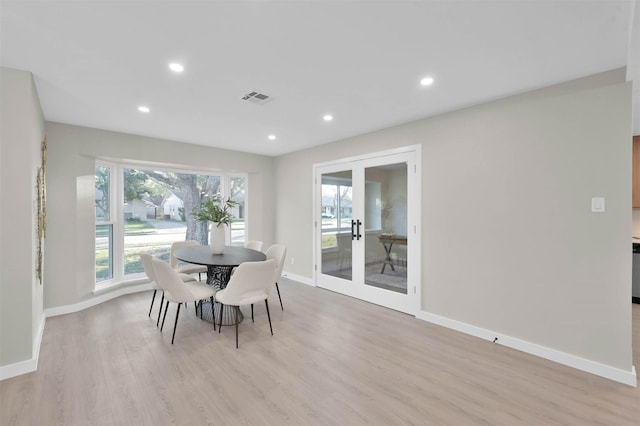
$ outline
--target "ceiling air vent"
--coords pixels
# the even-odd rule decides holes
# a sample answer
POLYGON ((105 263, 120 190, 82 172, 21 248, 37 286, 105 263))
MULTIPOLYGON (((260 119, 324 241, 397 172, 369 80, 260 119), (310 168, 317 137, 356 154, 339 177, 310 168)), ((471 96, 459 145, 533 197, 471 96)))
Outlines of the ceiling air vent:
POLYGON ((265 103, 270 99, 271 99, 270 96, 256 91, 253 91, 243 96, 242 99, 247 101, 261 105, 265 103))

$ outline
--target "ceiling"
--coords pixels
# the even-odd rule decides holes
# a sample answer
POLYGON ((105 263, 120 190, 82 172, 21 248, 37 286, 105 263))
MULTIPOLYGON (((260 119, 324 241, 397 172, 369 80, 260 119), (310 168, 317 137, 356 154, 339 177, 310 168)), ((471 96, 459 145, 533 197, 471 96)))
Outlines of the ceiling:
MULTIPOLYGON (((81 1, 1 1, 0 6, 1 66, 32 71, 46 120, 268 155, 283 154, 627 65, 627 79, 640 80, 640 6, 631 1, 335 1, 81 1), (271 97, 261 105, 242 100, 244 95, 255 90, 271 97), (181 62, 186 69, 180 75, 168 69, 169 62, 181 62), (425 88, 419 83, 424 76, 431 76, 435 83, 425 88), (149 114, 137 111, 139 105, 149 106, 149 114), (324 114, 334 115, 331 123, 323 120, 324 114)), ((640 134, 640 91, 634 91, 634 134, 640 134)))

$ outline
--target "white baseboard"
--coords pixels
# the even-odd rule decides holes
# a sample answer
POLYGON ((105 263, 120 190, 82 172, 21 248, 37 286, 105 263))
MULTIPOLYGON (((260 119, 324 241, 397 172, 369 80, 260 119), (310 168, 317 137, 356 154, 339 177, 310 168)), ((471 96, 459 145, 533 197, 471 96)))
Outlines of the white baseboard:
POLYGON ((129 285, 120 287, 113 291, 106 293, 102 293, 90 299, 70 305, 63 306, 45 309, 45 316, 50 317, 77 312, 127 294, 150 290, 153 288, 151 286, 149 282, 143 284, 129 285))
POLYGON ((599 376, 634 387, 637 387, 637 381, 636 370, 634 366, 631 367, 631 371, 624 370, 553 349, 498 333, 462 322, 444 317, 424 311, 420 311, 416 316, 416 318, 493 342, 496 337, 496 343, 527 353, 599 376))
POLYGON ((15 363, 0 367, 0 380, 4 380, 7 379, 24 374, 36 371, 37 369, 37 358, 31 358, 31 359, 15 363))
POLYGON ((0 381, 38 370, 37 369, 40 347, 43 335, 46 320, 46 316, 43 314, 41 318, 37 333, 32 344, 32 358, 27 360, 0 367, 0 381))
POLYGON ((0 380, 6 379, 38 370, 37 369, 40 347, 46 322, 46 318, 80 311, 107 301, 123 295, 133 293, 150 290, 152 289, 150 283, 147 282, 142 284, 128 285, 119 287, 113 291, 106 293, 102 293, 93 298, 75 304, 45 309, 42 317, 36 337, 34 339, 32 352, 34 356, 30 359, 3 366, 0 366, 0 380))
POLYGON ((291 273, 284 271, 286 272, 283 272, 282 276, 294 281, 311 286, 315 286, 312 279, 310 278, 291 273))

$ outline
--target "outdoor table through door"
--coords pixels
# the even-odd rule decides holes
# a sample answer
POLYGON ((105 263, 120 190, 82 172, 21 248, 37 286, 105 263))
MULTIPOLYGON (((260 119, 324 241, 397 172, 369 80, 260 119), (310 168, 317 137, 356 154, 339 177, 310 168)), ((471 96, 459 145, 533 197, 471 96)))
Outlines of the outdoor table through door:
MULTIPOLYGON (((224 250, 222 254, 212 254, 210 246, 192 246, 176 250, 175 256, 178 260, 189 263, 207 266, 207 284, 214 286, 217 290, 224 289, 229 281, 233 268, 239 266, 242 262, 261 261, 266 260, 266 255, 262 252, 242 247, 232 246, 225 246, 224 250)), ((197 314, 208 321, 214 321, 210 302, 203 301, 197 308, 197 314)), ((235 325, 234 309, 227 309, 222 320, 222 325, 235 325)), ((240 322, 243 318, 242 313, 240 313, 240 322)))

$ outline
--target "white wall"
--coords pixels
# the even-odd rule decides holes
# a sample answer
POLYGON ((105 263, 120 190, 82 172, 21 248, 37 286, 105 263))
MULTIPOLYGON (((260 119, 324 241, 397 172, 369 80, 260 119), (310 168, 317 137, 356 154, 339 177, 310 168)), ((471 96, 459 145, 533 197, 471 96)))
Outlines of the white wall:
POLYGON ((40 148, 44 135, 44 120, 31 73, 7 68, 0 68, 0 248, 0 366, 8 366, 37 358, 34 347, 43 318, 43 288, 36 276, 37 231, 36 198, 36 175, 41 162, 40 148))
POLYGON ((191 167, 200 170, 216 170, 248 172, 249 199, 248 238, 264 241, 267 246, 274 242, 273 158, 268 157, 163 140, 56 123, 46 122, 46 128, 49 146, 48 163, 48 214, 49 222, 47 244, 45 281, 49 284, 45 287, 45 308, 52 308, 75 304, 93 298, 95 278, 94 271, 94 179, 96 158, 123 160, 141 165, 153 163, 179 168, 191 167))
POLYGON ((624 83, 624 70, 617 70, 383 130, 283 156, 276 160, 277 206, 277 240, 288 247, 288 258, 295 257, 295 265, 287 264, 284 270, 311 279, 313 273, 312 164, 403 146, 422 144, 422 248, 421 307, 423 311, 523 340, 530 343, 630 372, 632 371, 631 326, 631 252, 629 245, 631 230, 631 83, 624 83), (606 197, 606 214, 590 213, 591 197, 606 197))

